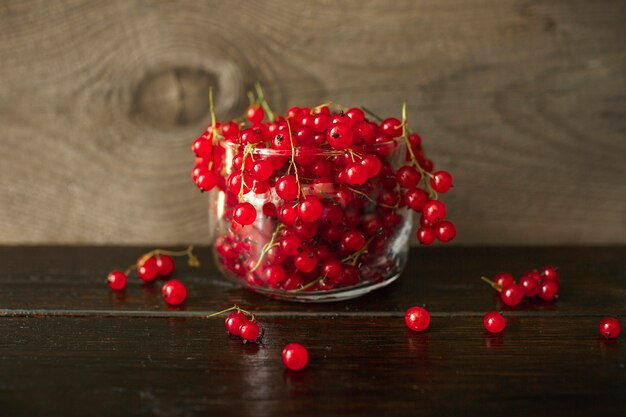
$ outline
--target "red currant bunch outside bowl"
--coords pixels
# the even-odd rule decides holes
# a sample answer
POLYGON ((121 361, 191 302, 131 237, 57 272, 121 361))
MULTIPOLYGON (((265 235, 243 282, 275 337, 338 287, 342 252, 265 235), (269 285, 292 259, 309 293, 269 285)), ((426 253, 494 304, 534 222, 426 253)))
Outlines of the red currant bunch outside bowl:
POLYGON ((356 297, 389 284, 399 277, 407 261, 411 232, 415 233, 420 243, 428 245, 435 241, 448 242, 456 236, 455 225, 446 219, 446 205, 439 200, 439 194, 445 193, 452 187, 452 176, 446 171, 433 171, 433 162, 424 155, 421 137, 409 129, 406 119, 406 104, 402 110, 402 118, 381 118, 362 108, 345 108, 330 103, 312 107, 291 107, 284 116, 274 114, 257 84, 256 96, 244 115, 238 119, 217 123, 212 109, 213 120, 205 132, 193 142, 192 149, 197 158, 191 176, 200 191, 210 191, 209 211, 216 263, 224 276, 256 292, 280 299, 308 302, 336 301, 356 297), (420 215, 420 227, 413 231, 412 219, 414 211, 420 215))

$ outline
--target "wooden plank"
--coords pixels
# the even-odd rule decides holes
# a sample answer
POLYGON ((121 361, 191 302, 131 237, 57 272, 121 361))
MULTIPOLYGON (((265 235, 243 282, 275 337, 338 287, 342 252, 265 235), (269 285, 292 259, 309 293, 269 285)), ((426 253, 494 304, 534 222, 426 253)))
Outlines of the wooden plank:
POLYGON ((199 271, 184 267, 175 275, 187 284, 189 291, 188 301, 182 307, 168 307, 160 297, 160 281, 153 285, 142 285, 136 276, 132 277, 125 292, 119 293, 109 290, 105 283, 105 276, 115 268, 124 268, 149 249, 133 247, 0 247, 0 258, 3 262, 0 283, 3 289, 0 293, 0 314, 11 315, 50 314, 83 314, 100 315, 165 314, 200 315, 225 308, 234 303, 244 306, 252 306, 260 311, 300 315, 315 313, 364 316, 380 314, 399 316, 411 305, 424 304, 434 315, 480 315, 489 310, 505 309, 516 315, 597 315, 626 313, 626 270, 623 266, 626 247, 546 248, 493 248, 465 247, 413 249, 405 273, 391 286, 359 299, 338 303, 304 305, 275 301, 233 286, 218 274, 213 263, 209 247, 198 248, 196 252, 204 264, 199 271), (479 277, 507 270, 519 277, 525 271, 546 264, 558 265, 562 284, 560 299, 552 303, 531 300, 516 308, 509 309, 502 305, 494 291, 480 281, 479 277))
POLYGON ((455 174, 456 188, 449 198, 450 214, 459 226, 458 243, 624 243, 626 224, 626 147, 623 111, 626 99, 625 3, 620 0, 528 2, 513 0, 479 0, 470 6, 463 0, 346 1, 341 4, 304 3, 297 7, 285 0, 218 2, 166 2, 13 0, 0 3, 0 150, 2 154, 0 198, 0 242, 133 243, 156 241, 169 243, 194 242, 208 243, 206 197, 198 195, 187 174, 192 162, 188 144, 208 122, 206 92, 210 83, 217 85, 217 111, 222 118, 242 113, 246 90, 254 80, 262 81, 275 108, 282 111, 294 104, 315 104, 330 99, 349 105, 364 104, 383 114, 398 114, 402 99, 409 98, 409 119, 422 134, 432 158, 455 174))
POLYGON ((503 336, 485 335, 480 318, 437 318, 425 334, 408 332, 401 318, 261 318, 265 330, 264 345, 245 345, 225 334, 221 319, 55 318, 0 318, 0 372, 3 376, 0 392, 3 413, 13 416, 64 415, 149 415, 170 416, 193 415, 281 416, 294 415, 395 415, 565 416, 620 415, 625 409, 624 343, 602 341, 595 336, 597 318, 573 318, 545 317, 511 318, 503 336), (296 340, 308 346, 311 358, 308 368, 300 373, 286 372, 279 358, 283 345, 296 340))

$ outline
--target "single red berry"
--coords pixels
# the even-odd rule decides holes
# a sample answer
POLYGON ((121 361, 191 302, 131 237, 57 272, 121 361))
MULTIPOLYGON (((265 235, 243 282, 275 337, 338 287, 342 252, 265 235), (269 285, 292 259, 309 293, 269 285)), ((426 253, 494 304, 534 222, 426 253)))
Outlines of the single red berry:
MULTIPOLYGON (((262 136, 259 131, 256 130, 251 128, 247 128, 247 129, 242 130, 240 134, 242 144, 256 144, 262 141, 262 136)), ((249 166, 245 164, 245 168, 249 168, 249 166)))
POLYGON ((185 301, 187 294, 187 290, 184 284, 177 280, 168 280, 164 285, 162 289, 162 295, 167 304, 175 306, 181 304, 185 301))
POLYGON ((241 336, 241 327, 244 323, 248 322, 248 318, 240 311, 234 311, 227 316, 225 320, 225 326, 228 332, 233 335, 237 336, 241 336))
POLYGON ((531 278, 539 283, 541 281, 541 277, 539 273, 537 271, 533 270, 527 272, 521 277, 527 277, 531 278))
POLYGON ((506 325, 506 321, 504 317, 500 313, 496 312, 489 312, 484 315, 483 324, 486 330, 491 333, 500 333, 505 329, 506 325))
POLYGON ((108 286, 113 290, 118 291, 124 289, 127 283, 127 277, 125 273, 121 271, 117 270, 112 272, 107 276, 108 286))
POLYGON ((270 265, 265 271, 265 276, 267 283, 271 285, 271 286, 275 286, 279 283, 285 280, 286 277, 285 272, 283 267, 279 265, 270 265))
POLYGON ((247 202, 241 202, 236 205, 233 214, 233 220, 242 225, 249 225, 253 223, 256 219, 256 210, 253 205, 247 202))
POLYGON ((211 190, 217 185, 218 179, 216 174, 210 171, 206 171, 198 175, 195 181, 196 185, 202 192, 206 192, 211 190))
POLYGON ((139 265, 138 271, 138 275, 143 281, 148 282, 153 281, 157 277, 158 273, 158 268, 156 258, 152 256, 146 258, 141 265, 139 265))
POLYGON ((278 196, 283 199, 289 201, 296 199, 298 195, 299 190, 298 183, 294 175, 285 175, 276 180, 275 190, 278 196))
POLYGON ((410 145, 414 148, 418 148, 420 147, 422 143, 422 139, 419 135, 415 133, 410 133, 412 134, 409 134, 408 138, 410 145))
POLYGON ((262 122, 263 119, 265 115, 265 113, 263 109, 260 105, 256 104, 254 104, 249 107, 248 108, 246 112, 246 118, 253 124, 262 122))
POLYGON ((333 125, 328 129, 327 134, 327 140, 331 147, 338 149, 346 149, 351 145, 353 141, 353 137, 352 128, 346 124, 342 123, 338 123, 333 125))
POLYGON ((551 301, 558 296, 559 286, 555 281, 543 281, 540 286, 539 296, 542 300, 547 301, 551 301))
POLYGON ((361 166, 365 169, 369 178, 372 178, 378 175, 381 169, 382 165, 378 157, 370 154, 371 155, 365 155, 360 161, 361 166))
POLYGON ((297 270, 301 272, 306 273, 313 271, 316 268, 318 261, 313 250, 306 250, 301 253, 297 254, 294 258, 294 265, 297 270))
POLYGON ((423 211, 425 204, 429 201, 428 199, 429 197, 427 192, 419 188, 414 188, 405 192, 404 198, 405 204, 410 208, 416 212, 420 212, 423 211))
POLYGON ((287 368, 291 370, 296 371, 300 370, 304 368, 308 362, 309 356, 307 349, 302 345, 298 343, 290 343, 283 348, 282 355, 282 360, 284 364, 287 368))
POLYGON ((532 278, 527 276, 523 276, 519 281, 519 285, 523 288, 524 294, 527 297, 534 297, 538 295, 540 291, 540 287, 539 283, 532 278))
POLYGON ((408 189, 412 189, 416 187, 419 182, 421 177, 418 171, 414 167, 410 166, 404 166, 397 170, 396 179, 401 187, 408 189))
POLYGON ((319 219, 323 211, 323 207, 321 202, 318 197, 312 195, 308 195, 302 199, 298 207, 298 216, 302 221, 307 222, 313 222, 319 219))
POLYGON ((333 260, 329 260, 325 262, 322 266, 321 270, 321 274, 326 277, 331 281, 335 281, 339 280, 342 274, 342 263, 334 258, 333 260))
POLYGON ((555 267, 551 266, 544 266, 539 272, 540 275, 543 280, 555 281, 559 281, 557 270, 555 267))
POLYGON ((436 237, 435 232, 432 227, 428 226, 421 226, 417 231, 417 237, 420 243, 424 245, 429 245, 433 243, 436 237))
POLYGON ((313 128, 317 133, 325 132, 328 127, 330 123, 330 116, 326 114, 322 113, 316 114, 313 120, 313 128))
POLYGON ((257 159, 252 166, 252 174, 253 178, 259 181, 266 181, 273 174, 274 168, 273 164, 269 161, 265 159, 257 159))
POLYGON ((445 218, 446 212, 446 208, 445 204, 438 200, 430 200, 424 205, 423 212, 423 216, 429 221, 433 223, 439 222, 445 218))
POLYGON ((351 185, 363 185, 367 181, 368 177, 368 173, 366 169, 359 163, 351 163, 347 168, 345 172, 346 182, 351 185))
POLYGON ((453 239, 456 235, 456 226, 451 222, 446 220, 437 223, 433 226, 435 235, 439 241, 446 243, 453 239))
POLYGON ((409 329, 419 332, 427 329, 430 323, 430 315, 427 310, 421 307, 414 306, 408 309, 405 314, 405 322, 409 329))
POLYGON ((159 255, 156 259, 158 270, 158 274, 162 277, 167 277, 171 275, 174 269, 175 265, 173 260, 170 256, 166 255, 159 255))
POLYGON ((437 192, 442 193, 446 193, 452 186, 452 177, 450 173, 446 171, 436 171, 433 175, 430 180, 431 187, 437 192))
POLYGON ((382 133, 392 138, 399 137, 402 133, 402 123, 397 118, 388 118, 383 121, 380 126, 380 129, 382 133))
POLYGON ((289 226, 293 224, 296 220, 298 216, 298 210, 294 207, 292 203, 284 203, 278 208, 277 215, 278 219, 284 224, 289 226))
POLYGON ((500 297, 503 303, 509 306, 516 306, 523 300, 524 292, 521 286, 514 284, 510 284, 504 287, 503 287, 500 293, 500 297))
POLYGON ((235 141, 239 134, 240 128, 239 130, 239 125, 233 121, 229 121, 222 126, 222 134, 225 138, 227 140, 231 141, 235 141))
POLYGON ((351 119, 353 123, 360 122, 364 121, 365 117, 364 111, 358 108, 351 108, 346 111, 345 115, 351 119))
POLYGON ((206 137, 202 136, 195 140, 192 144, 192 150, 198 157, 211 158, 213 153, 213 147, 211 139, 207 139, 206 137))
POLYGON ((259 337, 260 331, 258 324, 254 321, 248 321, 241 325, 240 330, 240 335, 246 340, 252 342, 256 341, 259 337))
POLYGON ((621 326, 619 322, 616 318, 610 317, 605 317, 600 321, 599 326, 599 332, 604 338, 609 339, 615 339, 620 335, 621 331, 621 326))
POLYGON ((361 249, 364 245, 366 241, 365 237, 359 230, 352 229, 343 234, 341 238, 341 242, 347 250, 351 252, 355 252, 361 249))
POLYGON ((496 274, 493 279, 494 283, 500 288, 503 288, 509 285, 515 284, 515 282, 513 276, 509 273, 505 272, 501 272, 497 274, 496 274))

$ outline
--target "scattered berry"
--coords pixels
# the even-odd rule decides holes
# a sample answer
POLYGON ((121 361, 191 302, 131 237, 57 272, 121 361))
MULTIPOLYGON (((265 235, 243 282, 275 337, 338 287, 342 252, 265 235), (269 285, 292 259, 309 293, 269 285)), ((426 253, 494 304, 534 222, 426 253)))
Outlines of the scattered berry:
POLYGON ((162 289, 162 295, 167 304, 174 306, 182 304, 185 300, 187 296, 187 290, 185 286, 182 282, 173 279, 166 282, 162 289))
POLYGON ((296 371, 303 369, 308 363, 309 355, 307 349, 302 345, 298 343, 290 343, 283 348, 282 355, 282 360, 284 364, 287 368, 291 370, 296 371))
POLYGON ((414 306, 410 308, 406 311, 405 318, 405 322, 409 329, 419 332, 423 331, 427 329, 430 323, 430 316, 427 310, 421 307, 414 306))
POLYGON ((504 317, 500 313, 496 312, 489 312, 484 315, 483 324, 486 330, 491 333, 499 333, 503 331, 506 326, 506 321, 504 317))
POLYGON ((108 285, 112 290, 118 291, 124 289, 127 283, 127 276, 124 272, 116 270, 111 272, 107 277, 108 285))
POLYGON ((599 332, 604 338, 609 339, 615 339, 620 335, 621 331, 621 326, 618 320, 612 317, 605 317, 600 321, 599 326, 599 332))
POLYGON ((254 321, 249 320, 241 325, 240 330, 240 335, 246 340, 250 342, 256 341, 259 337, 260 331, 258 324, 254 321))

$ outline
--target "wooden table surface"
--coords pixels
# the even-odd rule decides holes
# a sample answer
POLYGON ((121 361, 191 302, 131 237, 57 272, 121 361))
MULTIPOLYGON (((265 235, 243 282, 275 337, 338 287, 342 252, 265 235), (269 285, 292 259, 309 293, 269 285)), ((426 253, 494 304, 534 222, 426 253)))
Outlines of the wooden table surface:
POLYGON ((160 298, 160 285, 141 285, 133 278, 124 293, 111 292, 103 281, 109 270, 126 266, 147 248, 131 247, 0 247, 0 316, 0 416, 80 415, 85 416, 143 415, 147 416, 234 415, 240 416, 357 415, 595 416, 625 415, 625 362, 624 335, 616 341, 600 340, 596 325, 603 315, 623 317, 626 311, 626 247, 472 248, 461 247, 414 249, 406 271, 396 284, 356 300, 329 304, 292 304, 270 300, 235 287, 216 275, 208 247, 197 251, 204 265, 197 271, 181 266, 176 275, 188 285, 189 298, 181 308, 169 308, 160 298), (505 308, 479 277, 505 270, 518 274, 547 263, 559 266, 562 286, 557 303, 531 302, 514 309, 505 308), (255 311, 265 331, 262 345, 246 344, 225 334, 222 318, 204 318, 207 314, 235 303, 255 311), (302 372, 287 372, 279 359, 282 346, 296 340, 308 347, 312 359, 302 372), (424 333, 410 333, 402 322, 405 309, 413 305, 425 305, 432 315, 431 327, 424 333), (503 310, 509 324, 503 335, 491 336, 482 329, 482 315, 488 310, 503 310))

